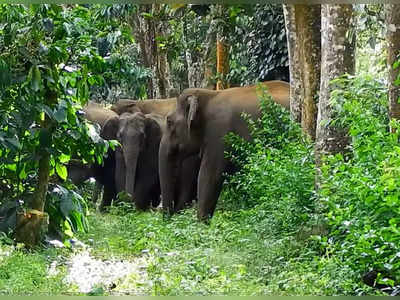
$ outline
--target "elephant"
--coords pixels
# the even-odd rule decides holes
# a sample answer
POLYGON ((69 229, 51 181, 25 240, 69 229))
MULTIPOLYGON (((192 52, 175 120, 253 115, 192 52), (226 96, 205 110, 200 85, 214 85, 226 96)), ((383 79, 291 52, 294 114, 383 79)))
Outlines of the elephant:
POLYGON ((102 166, 96 163, 90 164, 84 164, 82 161, 74 159, 70 160, 67 167, 68 177, 73 183, 77 185, 82 183, 90 178, 94 178, 97 184, 99 184, 104 187, 103 199, 100 204, 99 209, 101 212, 106 207, 111 205, 112 200, 115 199, 118 192, 122 190, 116 190, 115 177, 115 151, 110 149, 108 152, 106 157, 104 157, 102 166))
POLYGON ((122 146, 122 156, 116 160, 116 168, 117 170, 115 179, 118 189, 123 189, 133 197, 137 208, 141 210, 145 210, 149 208, 151 204, 156 208, 160 202, 160 187, 158 175, 158 158, 159 145, 161 138, 161 125, 163 121, 163 117, 156 114, 144 114, 141 112, 132 113, 123 113, 122 115, 111 118, 107 121, 102 129, 102 136, 107 139, 115 139, 119 141, 122 146))
POLYGON ((120 115, 124 113, 130 113, 141 112, 145 114, 155 113, 164 117, 171 111, 175 110, 176 106, 176 98, 169 98, 165 99, 157 99, 141 100, 121 99, 117 102, 111 106, 111 110, 120 115))
MULTIPOLYGON (((122 146, 122 157, 116 159, 116 179, 117 189, 123 189, 133 197, 136 207, 140 210, 146 210, 151 206, 156 207, 160 204, 160 191, 158 156, 160 140, 165 127, 164 117, 155 113, 145 114, 141 112, 132 113, 123 113, 122 115, 108 119, 102 130, 102 136, 107 139, 117 139, 122 146)), ((195 185, 193 184, 182 189, 180 201, 176 206, 182 208, 192 199, 195 192, 195 185)), ((198 159, 196 159, 193 166, 187 163, 185 165, 184 172, 186 176, 194 169, 198 169, 198 159)), ((188 161, 192 164, 192 159, 188 161)))
MULTIPOLYGON (((176 195, 176 184, 185 185, 185 182, 179 182, 182 164, 185 158, 194 154, 200 154, 200 165, 198 173, 197 189, 198 209, 197 213, 198 219, 206 221, 212 217, 222 188, 223 178, 223 172, 232 172, 232 165, 224 156, 224 137, 229 131, 237 134, 248 140, 251 139, 247 125, 240 115, 244 112, 248 114, 254 119, 260 117, 259 102, 256 91, 256 86, 232 88, 218 91, 197 88, 184 90, 177 100, 176 110, 168 114, 166 118, 166 129, 161 140, 159 152, 160 178, 163 208, 166 213, 173 214, 176 195)), ((289 109, 289 95, 290 85, 282 81, 268 81, 263 83, 271 95, 274 101, 289 109)))
MULTIPOLYGON (((116 150, 109 149, 107 155, 104 159, 102 166, 96 163, 90 164, 84 164, 79 160, 74 159, 70 161, 67 167, 68 173, 68 178, 75 184, 79 184, 91 177, 95 178, 96 181, 104 186, 103 198, 99 208, 102 211, 106 206, 110 206, 112 201, 121 190, 117 189, 115 181, 115 172, 116 158, 120 150, 116 150)), ((99 125, 103 128, 108 119, 118 116, 115 112, 105 108, 101 105, 90 101, 83 109, 85 113, 85 118, 90 121, 99 125)))
MULTIPOLYGON (((159 115, 158 121, 162 133, 166 130, 165 117, 168 113, 175 110, 177 98, 169 98, 167 99, 152 99, 144 101, 140 100, 122 99, 112 105, 111 110, 122 116, 127 113, 134 113, 141 112, 145 114, 155 114, 159 115)), ((191 156, 187 157, 182 164, 182 171, 178 182, 182 182, 186 183, 181 185, 178 183, 176 192, 177 196, 174 207, 176 212, 177 212, 190 205, 196 194, 197 186, 197 178, 200 160, 196 153, 191 156)), ((125 165, 122 161, 122 159, 116 158, 117 168, 117 174, 122 174, 125 165)), ((123 144, 135 144, 132 139, 129 141, 119 141, 123 144)), ((158 162, 158 152, 157 155, 151 158, 153 160, 158 162)), ((158 164, 157 166, 157 172, 153 175, 159 177, 158 164)), ((132 164, 132 160, 128 159, 127 165, 132 164)), ((117 178, 116 182, 122 182, 121 178, 117 178)), ((114 135, 110 135, 110 137, 115 137, 115 133, 114 135)), ((115 127, 114 132, 117 131, 115 127)), ((116 124, 113 126, 117 127, 116 124)))

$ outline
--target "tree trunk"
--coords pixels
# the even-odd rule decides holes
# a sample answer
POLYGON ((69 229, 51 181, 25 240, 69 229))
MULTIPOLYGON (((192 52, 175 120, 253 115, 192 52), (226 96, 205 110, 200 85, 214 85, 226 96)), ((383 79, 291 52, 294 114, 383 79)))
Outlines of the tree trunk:
POLYGON ((229 54, 228 49, 229 49, 227 44, 226 41, 223 41, 223 38, 218 35, 217 42, 217 73, 219 76, 219 80, 217 81, 216 90, 220 90, 223 89, 228 88, 228 84, 226 81, 226 75, 228 74, 229 68, 229 62, 228 58, 229 54))
POLYGON ((348 40, 354 30, 353 14, 352 5, 342 4, 323 4, 322 9, 321 30, 322 34, 321 75, 321 82, 318 112, 315 151, 318 177, 320 173, 321 157, 325 154, 333 154, 344 151, 348 143, 348 139, 345 131, 337 129, 331 125, 332 117, 332 108, 330 104, 330 94, 334 87, 330 81, 346 73, 350 74, 354 73, 354 42, 355 38, 348 40))
MULTIPOLYGON (((44 238, 45 233, 47 232, 49 219, 47 214, 44 211, 50 176, 50 160, 51 156, 48 147, 51 147, 52 134, 51 127, 51 121, 45 114, 43 119, 41 121, 41 131, 42 139, 44 144, 40 143, 39 148, 37 149, 41 156, 39 160, 38 177, 38 185, 31 201, 29 210, 17 213, 15 236, 16 240, 23 243, 28 247, 32 247, 38 245, 44 238)), ((58 94, 50 90, 46 90, 46 94, 47 106, 54 107, 58 100, 58 94)))
MULTIPOLYGON (((217 74, 219 78, 216 84, 216 90, 227 89, 229 86, 228 82, 226 81, 226 77, 229 71, 229 46, 227 40, 223 35, 224 33, 223 26, 223 22, 219 22, 219 27, 217 32, 216 51, 216 68, 217 74)), ((224 13, 226 9, 224 5, 221 4, 216 6, 219 18, 225 19, 226 17, 224 13)))
POLYGON ((301 125, 304 132, 314 140, 315 136, 317 113, 317 99, 320 86, 321 62, 321 5, 295 5, 296 32, 297 36, 299 61, 301 71, 300 73, 303 91, 301 114, 301 125))
POLYGON ((299 51, 299 44, 296 30, 295 13, 295 9, 294 5, 288 4, 284 4, 283 8, 285 20, 285 26, 287 35, 288 49, 289 60, 290 80, 290 111, 292 119, 297 122, 301 123, 303 96, 303 90, 301 79, 301 73, 302 69, 299 60, 300 56, 299 51))
MULTIPOLYGON (((38 185, 36 190, 34 196, 33 200, 31 204, 31 208, 39 211, 43 211, 45 203, 49 180, 50 166, 50 154, 45 150, 42 151, 42 156, 39 161, 38 180, 38 185)), ((45 128, 41 130, 46 130, 45 128)))
MULTIPOLYGON (((388 87, 389 109, 389 114, 391 119, 400 119, 400 106, 399 102, 400 92, 400 88, 399 84, 395 84, 396 79, 398 79, 400 74, 400 67, 394 68, 392 67, 395 62, 400 60, 399 53, 400 55, 400 4, 385 4, 386 26, 387 54, 388 76, 388 87)), ((390 131, 394 131, 392 127, 390 131)))
MULTIPOLYGON (((200 87, 206 88, 213 89, 215 84, 213 77, 215 73, 216 68, 215 64, 216 58, 216 47, 217 35, 216 35, 218 23, 217 20, 211 19, 210 21, 210 25, 207 32, 206 36, 205 47, 203 54, 202 60, 204 68, 204 74, 202 83, 200 87)), ((214 15, 213 10, 217 9, 216 5, 212 5, 210 15, 214 15)))
MULTIPOLYGON (((189 45, 190 40, 187 29, 188 28, 187 24, 187 20, 188 19, 184 18, 184 22, 182 23, 183 35, 183 39, 185 47, 185 66, 187 70, 187 86, 180 89, 182 90, 187 87, 191 88, 202 87, 203 80, 205 75, 204 70, 204 66, 206 58, 207 50, 207 45, 205 45, 206 50, 204 51, 191 49, 189 45)), ((199 25, 199 21, 195 19, 191 19, 195 24, 199 25)), ((203 45, 208 43, 208 36, 205 44, 203 41, 203 45)), ((202 19, 201 22, 205 22, 202 19)))
POLYGON ((143 65, 153 70, 153 76, 149 79, 147 88, 148 98, 167 98, 171 89, 170 78, 170 73, 166 49, 160 46, 160 45, 156 38, 163 39, 168 33, 168 22, 160 19, 164 5, 162 4, 153 4, 149 5, 139 5, 138 11, 132 16, 130 21, 134 36, 139 45, 141 58, 143 65))

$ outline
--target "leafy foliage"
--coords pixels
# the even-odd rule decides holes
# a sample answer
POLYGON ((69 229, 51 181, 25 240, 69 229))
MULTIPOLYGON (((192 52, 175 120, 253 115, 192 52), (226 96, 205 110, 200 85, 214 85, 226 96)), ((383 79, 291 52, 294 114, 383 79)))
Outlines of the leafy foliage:
POLYGON ((252 214, 255 222, 268 222, 265 226, 265 230, 278 234, 296 231, 299 225, 309 220, 313 207, 314 167, 312 145, 303 135, 299 125, 290 120, 290 115, 284 108, 274 102, 271 97, 264 91, 261 101, 261 116, 256 122, 247 117, 252 141, 248 142, 231 134, 227 136, 227 141, 232 149, 228 155, 241 169, 238 173, 229 178, 229 184, 224 196, 224 206, 229 203, 235 207, 252 207, 250 214, 252 214), (266 218, 267 215, 273 215, 275 218, 266 218))
POLYGON ((0 83, 0 113, 3 117, 0 121, 0 163, 1 185, 6 188, 2 192, 5 199, 30 200, 38 184, 37 178, 38 162, 45 152, 50 154, 50 175, 56 174, 65 181, 67 174, 65 165, 73 155, 91 162, 97 160, 100 164, 109 144, 92 134, 77 111, 88 99, 90 85, 99 80, 104 60, 99 56, 91 38, 85 27, 88 23, 87 16, 87 9, 79 6, 75 9, 67 9, 66 7, 48 4, 27 6, 19 5, 0 5, 0 66, 7 76, 0 83))
POLYGON ((286 33, 282 5, 266 4, 257 4, 254 8, 245 14, 239 14, 235 19, 235 24, 234 31, 229 35, 232 48, 230 52, 230 72, 229 77, 231 82, 242 84, 275 79, 280 80, 289 81, 289 67, 286 33))
POLYGON ((387 89, 382 83, 377 81, 370 76, 360 77, 342 77, 333 82, 337 88, 333 93, 333 105, 337 106, 337 114, 336 125, 347 128, 352 140, 347 158, 339 155, 327 158, 323 170, 323 184, 321 192, 322 201, 326 206, 326 217, 331 228, 330 237, 324 241, 327 246, 353 269, 363 274, 373 271, 378 273, 377 282, 392 286, 400 283, 400 264, 398 259, 400 251, 400 239, 398 224, 400 219, 399 182, 400 149, 398 143, 399 122, 392 121, 391 125, 396 129, 396 133, 389 133, 388 126, 387 89))

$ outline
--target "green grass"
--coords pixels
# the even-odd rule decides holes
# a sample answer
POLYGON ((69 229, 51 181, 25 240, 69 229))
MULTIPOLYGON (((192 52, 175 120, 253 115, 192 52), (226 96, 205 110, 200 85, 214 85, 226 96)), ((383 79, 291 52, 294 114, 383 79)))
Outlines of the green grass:
MULTIPOLYGON (((251 221, 251 215, 248 210, 244 215, 241 211, 224 211, 218 210, 210 225, 197 222, 195 209, 190 209, 165 221, 160 212, 137 213, 131 210, 113 208, 109 214, 100 214, 92 211, 89 217, 90 229, 88 233, 78 235, 79 240, 90 246, 91 255, 99 259, 117 259, 129 261, 144 257, 147 262, 147 276, 143 283, 144 277, 139 274, 132 274, 118 281, 116 287, 111 290, 106 287, 98 287, 93 293, 102 295, 131 293, 140 287, 142 294, 151 295, 334 295, 374 293, 359 283, 359 278, 337 260, 320 254, 315 246, 309 240, 298 240, 292 235, 283 236, 279 239, 266 236, 260 236, 261 232, 251 221)), ((0 247, 0 290, 2 294, 14 295, 67 294, 80 294, 75 286, 62 282, 66 274, 65 260, 80 249, 41 249, 29 252, 2 243, 0 247), (47 271, 53 260, 58 261, 58 276, 48 278, 47 271)))

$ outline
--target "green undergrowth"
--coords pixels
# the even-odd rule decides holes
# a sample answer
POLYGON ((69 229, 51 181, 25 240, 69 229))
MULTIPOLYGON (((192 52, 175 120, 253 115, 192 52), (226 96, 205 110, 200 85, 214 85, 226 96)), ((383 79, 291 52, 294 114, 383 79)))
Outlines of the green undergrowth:
POLYGON ((68 287, 63 283, 63 279, 66 273, 65 267, 61 265, 58 269, 58 274, 51 276, 48 271, 52 261, 59 259, 63 259, 69 255, 66 251, 59 249, 42 249, 29 252, 18 247, 9 245, 4 240, 0 240, 0 295, 37 295, 41 294, 48 295, 64 294, 68 287))
POLYGON ((218 211, 209 226, 197 222, 195 210, 191 209, 167 221, 163 220, 162 213, 147 213, 125 212, 120 209, 115 209, 108 215, 94 215, 89 218, 95 231, 81 236, 83 241, 94 240, 93 248, 96 256, 128 258, 145 255, 149 257, 148 275, 151 282, 148 293, 154 295, 305 295, 334 295, 366 293, 367 289, 358 282, 356 274, 335 259, 328 256, 321 256, 317 249, 307 241, 298 236, 283 236, 279 238, 260 234, 263 223, 258 226, 253 223, 252 214, 247 211, 218 211))
MULTIPOLYGON (((261 231, 252 219, 252 213, 243 210, 233 211, 218 210, 210 225, 197 222, 195 209, 190 209, 166 221, 160 212, 139 213, 125 208, 113 208, 109 214, 100 214, 93 211, 89 217, 90 232, 78 234, 78 239, 88 245, 92 256, 100 260, 111 260, 133 261, 144 257, 147 262, 145 284, 140 274, 132 274, 117 283, 117 287, 113 290, 102 289, 102 295, 111 295, 119 291, 128 291, 139 285, 144 286, 145 295, 334 295, 372 293, 359 283, 356 275, 333 257, 321 256, 317 248, 309 241, 299 236, 284 236, 278 238, 267 235, 260 235, 261 231)), ((7 245, 3 241, 1 245, 0 274, 0 294, 24 295, 28 294, 33 295, 80 294, 75 286, 66 284, 64 280, 67 272, 65 262, 80 249, 42 249, 30 252, 7 245), (58 261, 57 276, 47 276, 52 261, 58 261)))

